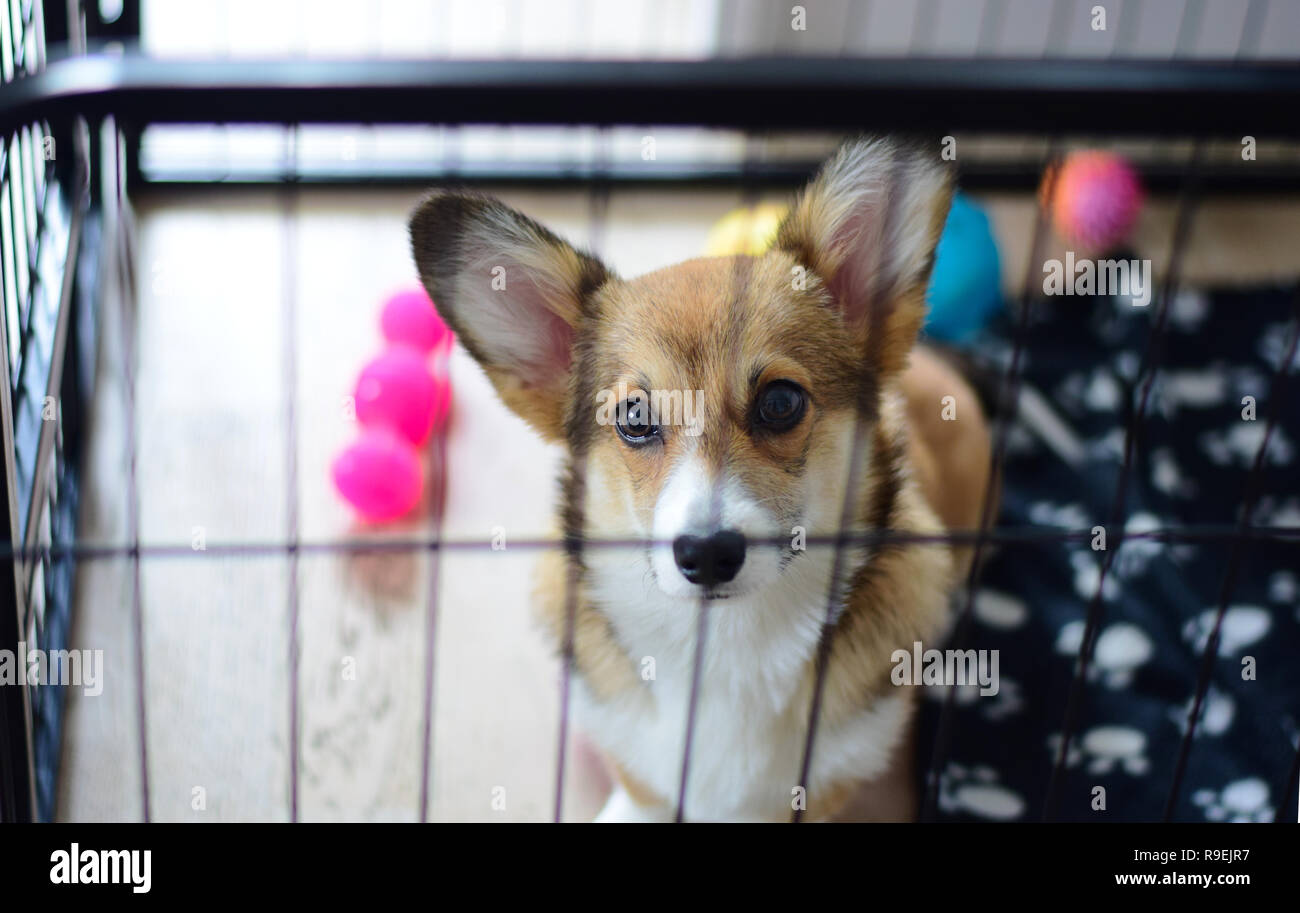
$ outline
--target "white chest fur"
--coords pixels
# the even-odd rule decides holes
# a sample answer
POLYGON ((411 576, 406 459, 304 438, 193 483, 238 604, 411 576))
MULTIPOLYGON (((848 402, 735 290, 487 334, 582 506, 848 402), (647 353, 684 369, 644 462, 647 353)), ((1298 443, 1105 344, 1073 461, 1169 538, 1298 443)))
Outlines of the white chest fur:
MULTIPOLYGON (((836 728, 819 727, 808 784, 799 783, 811 694, 807 675, 825 614, 824 585, 828 569, 810 555, 806 564, 791 569, 765 593, 710 603, 687 779, 684 816, 693 820, 786 820, 801 787, 811 795, 840 779, 873 777, 885 769, 906 722, 908 703, 901 695, 882 698, 836 728)), ((662 808, 638 809, 617 794, 603 817, 672 818, 679 797, 687 729, 698 617, 698 606, 649 592, 630 605, 625 594, 611 618, 620 641, 642 672, 642 688, 609 701, 597 700, 579 681, 574 693, 576 722, 635 780, 665 800, 662 808)), ((607 605, 615 593, 593 593, 607 605)))

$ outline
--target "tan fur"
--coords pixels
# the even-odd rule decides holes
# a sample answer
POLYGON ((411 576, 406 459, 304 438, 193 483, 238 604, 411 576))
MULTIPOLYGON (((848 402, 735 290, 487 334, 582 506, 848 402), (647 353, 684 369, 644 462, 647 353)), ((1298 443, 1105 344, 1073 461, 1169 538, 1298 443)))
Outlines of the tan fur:
MULTIPOLYGON (((976 528, 983 502, 990 445, 987 424, 968 385, 945 363, 919 347, 900 381, 898 391, 872 435, 880 448, 891 438, 904 438, 914 474, 904 482, 892 528, 920 533, 976 528), (941 398, 950 394, 970 409, 955 422, 941 420, 941 398)), ((858 711, 865 699, 891 691, 888 659, 893 650, 935 637, 944 623, 946 605, 931 598, 936 586, 952 586, 969 549, 919 545, 885 552, 855 581, 835 634, 823 686, 821 725, 834 726, 858 711), (929 608, 930 614, 917 615, 920 608, 929 608)), ((910 742, 906 742, 887 775, 868 782, 844 781, 808 798, 808 820, 907 820, 915 815, 916 793, 909 774, 910 742)), ((588 604, 580 589, 575 600, 574 664, 595 693, 605 699, 640 686, 634 662, 617 643, 602 613, 588 604)), ((558 551, 543 558, 538 603, 545 626, 558 641, 563 636, 566 605, 566 562, 558 551)), ((861 517, 882 479, 870 476, 865 480, 858 513, 861 517)), ((640 785, 628 795, 646 805, 669 802, 640 785)), ((805 698, 811 698, 815 670, 808 666, 805 698)))
MULTIPOLYGON (((827 427, 818 428, 819 416, 845 410, 852 404, 854 376, 845 366, 857 364, 853 349, 820 299, 818 284, 801 294, 791 290, 788 278, 795 261, 779 252, 760 259, 744 257, 691 261, 632 280, 606 286, 595 305, 600 321, 594 328, 592 346, 599 354, 592 365, 591 385, 598 389, 615 388, 621 380, 637 387, 626 366, 632 366, 658 389, 703 389, 702 416, 705 426, 727 430, 701 439, 711 464, 738 466, 754 490, 778 492, 786 487, 784 467, 804 449, 827 446, 827 427), (761 367, 758 384, 776 376, 796 381, 814 393, 807 420, 790 434, 759 439, 742 432, 752 388, 751 373, 761 367), (742 295, 752 296, 753 306, 741 312, 732 305, 742 295)), ((667 439, 663 453, 630 450, 619 439, 613 425, 596 430, 587 459, 608 469, 607 478, 620 478, 638 510, 649 510, 684 440, 680 435, 667 439)), ((596 524, 612 517, 591 504, 588 511, 596 524)))
MULTIPOLYGON (((970 387, 945 364, 923 348, 917 348, 900 382, 900 399, 895 410, 887 410, 882 433, 888 433, 890 421, 907 422, 907 446, 913 476, 900 495, 900 507, 892 528, 924 533, 977 528, 986 490, 990 444, 987 424, 970 387), (943 396, 957 396, 958 420, 941 419, 943 396)), ((894 649, 907 649, 915 641, 930 642, 943 628, 947 606, 927 597, 938 579, 955 586, 969 559, 969 547, 918 546, 886 552, 859 575, 835 634, 823 692, 822 724, 833 725, 861 708, 864 694, 878 695, 892 689, 887 658, 894 649), (918 609, 929 607, 929 615, 918 615, 918 609)), ((840 783, 822 805, 826 818, 868 820, 907 820, 915 815, 915 791, 908 771, 897 758, 887 775, 873 781, 840 783)))
MULTIPOLYGON (((922 346, 913 351, 910 365, 902 378, 902 389, 906 404, 911 460, 915 476, 928 503, 948 530, 974 531, 979 528, 988 482, 988 468, 991 458, 991 442, 988 426, 978 399, 965 380, 950 367, 922 346), (956 418, 950 421, 943 419, 942 401, 949 396, 954 397, 956 418)), ((969 562, 971 547, 956 548, 959 572, 964 572, 969 562)))
POLYGON ((839 784, 819 803, 816 797, 809 796, 809 821, 902 823, 914 820, 918 810, 919 790, 912 773, 915 750, 914 739, 914 719, 909 725, 886 773, 870 781, 847 781, 839 784))
POLYGON ((569 583, 569 566, 563 552, 557 550, 545 552, 539 562, 535 593, 536 616, 554 645, 563 645, 569 616, 572 612, 574 667, 597 696, 605 700, 639 685, 634 662, 617 642, 605 616, 591 604, 580 587, 575 590, 569 583))

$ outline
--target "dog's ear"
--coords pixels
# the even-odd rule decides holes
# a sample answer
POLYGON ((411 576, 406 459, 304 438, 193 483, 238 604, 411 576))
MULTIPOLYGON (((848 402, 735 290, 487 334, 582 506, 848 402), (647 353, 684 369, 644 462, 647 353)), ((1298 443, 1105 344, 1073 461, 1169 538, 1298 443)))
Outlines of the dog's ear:
POLYGON ((597 259, 578 251, 539 224, 493 198, 474 194, 440 193, 423 200, 409 219, 412 250, 420 279, 446 322, 484 368, 505 403, 549 440, 561 439, 575 335, 585 303, 593 291, 613 277, 597 259))
POLYGON ((889 138, 867 138, 847 144, 830 159, 802 193, 778 231, 775 248, 786 252, 824 282, 833 304, 878 371, 885 377, 902 370, 925 317, 925 295, 935 250, 951 202, 952 182, 949 170, 941 163, 937 146, 933 152, 889 138))

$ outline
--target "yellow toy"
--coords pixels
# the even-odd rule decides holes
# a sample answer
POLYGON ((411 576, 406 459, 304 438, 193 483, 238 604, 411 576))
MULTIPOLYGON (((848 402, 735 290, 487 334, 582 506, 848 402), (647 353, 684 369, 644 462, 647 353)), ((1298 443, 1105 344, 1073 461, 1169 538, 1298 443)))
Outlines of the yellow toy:
POLYGON ((705 247, 705 256, 760 255, 764 253, 775 238, 778 229, 788 210, 787 205, 779 203, 760 203, 750 207, 741 207, 730 212, 717 222, 708 235, 705 247))

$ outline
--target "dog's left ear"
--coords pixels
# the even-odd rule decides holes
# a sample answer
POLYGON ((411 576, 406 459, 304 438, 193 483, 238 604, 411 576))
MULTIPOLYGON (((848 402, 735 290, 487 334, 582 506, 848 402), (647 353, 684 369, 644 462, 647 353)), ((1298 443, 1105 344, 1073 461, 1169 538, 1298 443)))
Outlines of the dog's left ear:
POLYGON ((574 344, 584 306, 593 292, 613 276, 599 260, 579 251, 530 218, 491 197, 466 193, 439 193, 426 198, 410 217, 410 232, 413 256, 422 282, 443 318, 483 368, 506 404, 549 440, 562 439, 574 344))
POLYGON ((952 200, 952 180, 948 168, 941 162, 937 145, 932 152, 888 138, 871 138, 847 144, 830 160, 802 193, 779 230, 774 247, 787 252, 824 282, 834 306, 882 376, 901 372, 925 318, 925 296, 936 246, 952 200))

